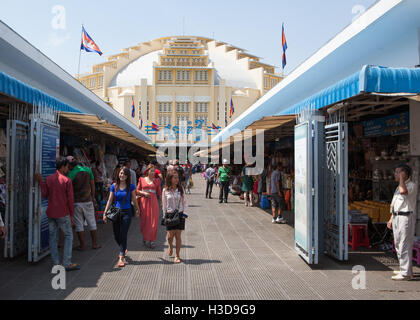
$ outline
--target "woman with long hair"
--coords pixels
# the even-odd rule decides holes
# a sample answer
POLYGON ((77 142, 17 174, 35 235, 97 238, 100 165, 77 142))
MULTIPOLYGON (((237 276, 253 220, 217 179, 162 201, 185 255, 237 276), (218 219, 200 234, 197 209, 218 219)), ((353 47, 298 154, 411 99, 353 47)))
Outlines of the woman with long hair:
POLYGON ((146 170, 144 176, 139 178, 137 189, 137 194, 141 196, 139 199, 140 215, 140 228, 143 238, 144 245, 154 249, 155 247, 155 242, 157 238, 157 233, 159 222, 159 205, 157 195, 161 198, 162 196, 160 179, 155 177, 155 169, 154 165, 149 165, 146 170))
POLYGON ((176 210, 178 210, 180 215, 180 223, 176 226, 171 227, 167 227, 167 237, 169 246, 168 253, 169 256, 172 256, 173 252, 173 243, 174 237, 176 240, 176 253, 174 263, 180 263, 180 252, 182 244, 182 240, 181 235, 183 230, 185 230, 185 218, 184 213, 187 208, 187 204, 184 190, 178 174, 175 170, 167 174, 165 187, 162 194, 162 202, 163 216, 166 213, 172 213, 176 210))
MULTIPOLYGON (((126 263, 125 258, 128 252, 127 249, 127 237, 132 218, 131 205, 132 199, 136 200, 136 189, 134 184, 131 184, 130 177, 130 170, 124 166, 119 172, 116 183, 114 183, 111 187, 108 201, 104 212, 107 212, 115 198, 115 206, 121 210, 121 217, 117 221, 113 222, 113 230, 115 239, 120 248, 118 267, 124 267, 126 263)), ((136 208, 136 216, 139 216, 139 208, 137 202, 133 201, 136 208)), ((104 213, 103 220, 106 224, 108 220, 104 213)))

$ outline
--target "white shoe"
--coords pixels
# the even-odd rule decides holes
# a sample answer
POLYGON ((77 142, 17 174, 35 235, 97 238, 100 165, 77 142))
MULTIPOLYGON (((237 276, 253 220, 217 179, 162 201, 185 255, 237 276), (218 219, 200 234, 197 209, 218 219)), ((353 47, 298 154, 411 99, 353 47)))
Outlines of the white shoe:
POLYGON ((276 223, 276 219, 273 218, 272 221, 273 225, 274 224, 276 223))
POLYGON ((400 274, 394 276, 390 279, 397 281, 409 281, 413 279, 413 276, 404 276, 400 274))
POLYGON ((286 224, 287 222, 285 218, 281 217, 282 218, 278 217, 276 220, 277 223, 282 224, 286 224))
POLYGON ((395 275, 399 275, 400 273, 400 271, 393 271, 394 276, 395 275))

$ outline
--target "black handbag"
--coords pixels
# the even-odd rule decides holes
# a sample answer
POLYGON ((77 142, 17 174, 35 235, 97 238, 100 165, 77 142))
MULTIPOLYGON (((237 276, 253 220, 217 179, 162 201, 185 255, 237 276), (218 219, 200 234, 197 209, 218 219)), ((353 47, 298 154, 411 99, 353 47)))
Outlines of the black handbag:
POLYGON ((106 215, 107 219, 113 222, 115 222, 119 220, 121 216, 121 209, 116 207, 115 205, 112 205, 110 209, 106 212, 106 215))
POLYGON ((176 226, 180 224, 180 219, 179 204, 180 206, 181 198, 178 203, 177 209, 173 212, 171 213, 166 212, 165 215, 163 222, 163 224, 167 227, 172 227, 176 226))

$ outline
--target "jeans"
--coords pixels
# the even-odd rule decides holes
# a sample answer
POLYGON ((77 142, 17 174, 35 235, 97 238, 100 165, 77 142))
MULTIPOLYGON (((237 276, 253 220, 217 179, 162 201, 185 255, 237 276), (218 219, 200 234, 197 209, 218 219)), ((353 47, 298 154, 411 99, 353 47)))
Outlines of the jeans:
POLYGON ((120 247, 120 256, 125 256, 125 252, 127 248, 127 237, 129 228, 131 223, 132 217, 131 209, 126 209, 121 211, 121 218, 115 222, 113 223, 113 227, 114 237, 117 243, 120 247))
POLYGON ((219 201, 223 201, 223 200, 227 201, 228 197, 229 189, 229 181, 222 181, 218 184, 220 184, 220 188, 219 201))
POLYGON ((213 187, 214 183, 214 182, 212 179, 211 181, 207 181, 206 193, 206 197, 211 197, 213 187))
POLYGON ((49 226, 49 243, 51 255, 54 265, 60 265, 60 258, 58 248, 58 237, 59 229, 63 230, 64 239, 63 264, 65 268, 71 265, 73 239, 72 225, 70 215, 62 218, 48 218, 49 226))

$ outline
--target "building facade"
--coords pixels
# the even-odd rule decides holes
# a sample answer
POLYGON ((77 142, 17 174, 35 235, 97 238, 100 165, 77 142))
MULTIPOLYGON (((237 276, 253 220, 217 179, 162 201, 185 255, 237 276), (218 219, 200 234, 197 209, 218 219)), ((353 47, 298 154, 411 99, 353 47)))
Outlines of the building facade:
POLYGON ((223 42, 201 37, 178 36, 158 39, 125 49, 119 54, 108 57, 108 61, 94 66, 91 73, 77 76, 80 81, 112 107, 147 133, 157 145, 164 143, 180 141, 180 127, 184 127, 188 141, 193 142, 194 129, 202 128, 210 138, 219 132, 282 80, 282 76, 275 73, 275 67, 261 62, 259 57, 254 56, 241 49, 223 42), (234 113, 230 115, 231 105, 233 105, 234 113))

